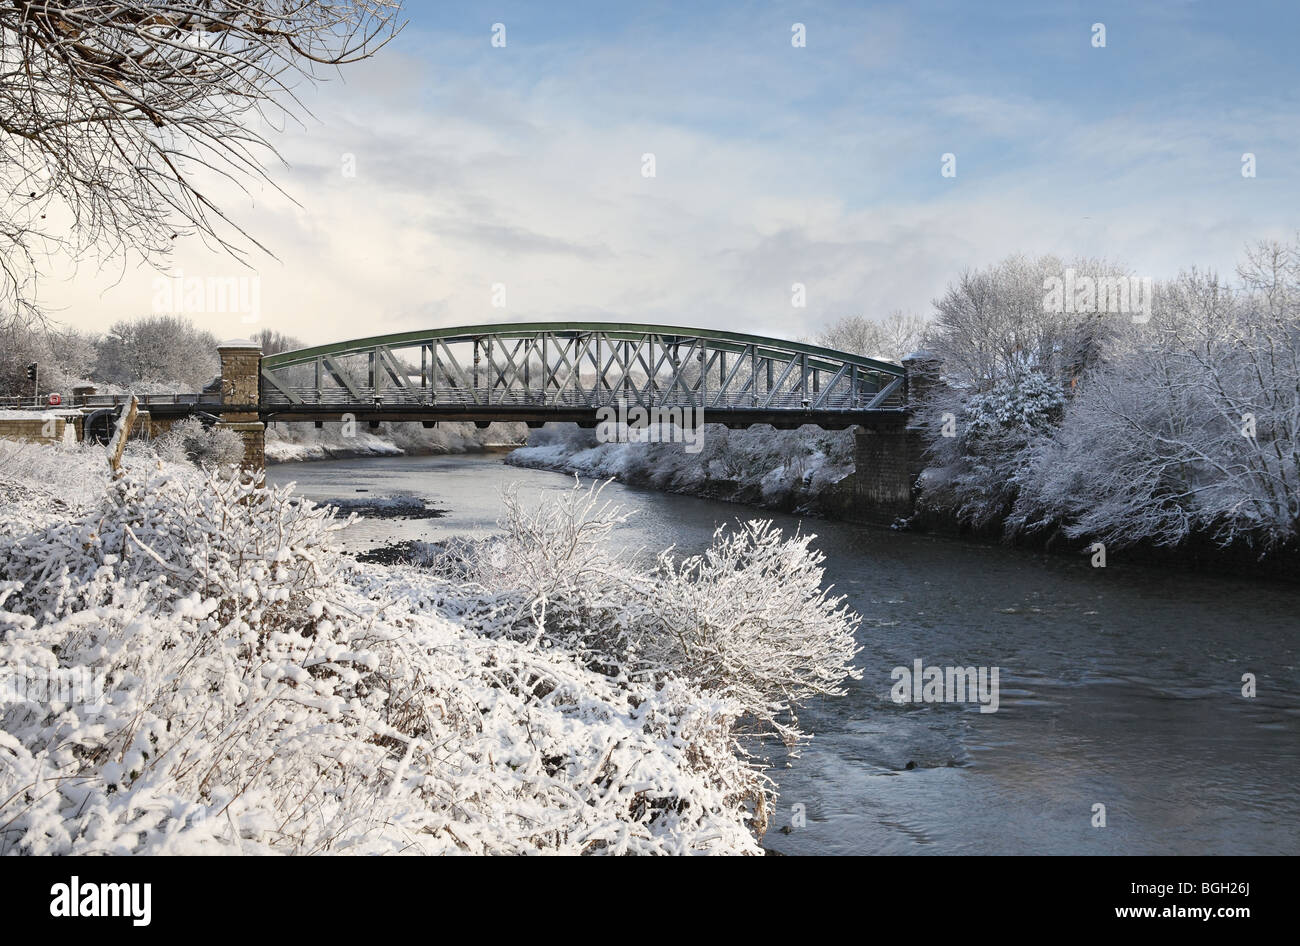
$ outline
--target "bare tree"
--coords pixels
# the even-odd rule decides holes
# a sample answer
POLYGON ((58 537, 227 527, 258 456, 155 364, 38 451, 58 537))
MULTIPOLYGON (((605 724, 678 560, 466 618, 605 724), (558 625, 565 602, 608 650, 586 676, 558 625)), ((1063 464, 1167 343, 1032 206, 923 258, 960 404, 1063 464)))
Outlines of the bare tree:
POLYGON ((134 320, 123 320, 116 323, 100 341, 96 373, 96 379, 133 388, 143 384, 169 384, 193 391, 219 372, 216 336, 198 329, 188 319, 178 316, 151 316, 134 320))
POLYGON ((136 254, 147 261, 160 262, 178 236, 193 234, 243 260, 250 244, 261 246, 225 215, 204 190, 203 177, 216 174, 244 187, 251 180, 267 180, 263 160, 279 157, 258 128, 275 125, 303 110, 294 86, 318 78, 323 69, 370 57, 396 33, 397 0, 135 0, 8 0, 0 5, 0 187, 5 195, 0 221, 0 323, 40 315, 34 299, 40 260, 58 252, 112 259, 136 254))
POLYGON ((0 324, 0 397, 16 396, 27 397, 33 395, 33 383, 27 378, 27 366, 34 363, 38 365, 38 387, 40 392, 69 392, 74 385, 89 378, 94 367, 97 355, 96 338, 70 329, 44 328, 14 321, 7 325, 0 324))
POLYGON ((897 361, 920 347, 927 327, 927 320, 914 314, 895 311, 881 321, 859 316, 844 317, 818 334, 818 342, 822 345, 839 350, 882 359, 897 361))
POLYGON ((296 337, 277 331, 265 327, 252 335, 251 340, 259 345, 264 356, 269 356, 305 347, 304 343, 296 337))

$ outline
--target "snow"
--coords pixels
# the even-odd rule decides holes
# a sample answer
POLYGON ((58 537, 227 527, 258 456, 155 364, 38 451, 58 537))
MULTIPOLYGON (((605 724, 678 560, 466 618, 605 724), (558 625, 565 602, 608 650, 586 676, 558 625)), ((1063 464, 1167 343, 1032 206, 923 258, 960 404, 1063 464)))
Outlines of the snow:
POLYGON ((365 424, 344 432, 343 424, 330 423, 319 429, 303 424, 280 424, 267 427, 264 453, 268 462, 279 463, 307 461, 342 457, 393 456, 413 454, 473 452, 492 446, 523 442, 526 428, 520 424, 495 424, 483 431, 468 423, 444 423, 428 430, 416 423, 385 424, 373 432, 365 424))
POLYGON ((852 430, 826 431, 811 427, 779 432, 765 425, 735 431, 713 423, 705 426, 702 451, 687 452, 682 443, 597 443, 593 433, 557 423, 530 433, 528 446, 512 451, 505 460, 512 465, 569 472, 597 478, 611 478, 672 491, 757 503, 773 507, 788 508, 815 505, 819 496, 854 471, 852 430))
POLYGON ((834 693, 852 669, 854 617, 822 590, 820 561, 805 537, 786 538, 761 522, 719 539, 707 555, 678 562, 664 555, 652 568, 617 559, 602 540, 622 520, 593 493, 577 490, 557 506, 526 509, 507 496, 504 536, 430 558, 425 568, 359 565, 336 550, 333 536, 349 522, 285 489, 128 452, 120 479, 110 480, 102 450, 1 445, 0 463, 0 676, 30 678, 77 671, 96 686, 59 703, 29 698, 0 702, 0 854, 391 853, 755 853, 776 794, 744 742, 754 718, 791 743, 801 740, 794 709, 811 694, 834 693))
POLYGON ((265 455, 267 462, 279 463, 307 461, 349 456, 400 456, 405 452, 386 438, 367 432, 359 432, 345 441, 340 437, 336 439, 321 439, 299 442, 289 441, 272 428, 267 431, 265 446, 265 455))
POLYGON ((34 410, 2 410, 0 414, 0 421, 7 420, 38 420, 42 421, 61 418, 67 420, 75 418, 80 411, 34 410))

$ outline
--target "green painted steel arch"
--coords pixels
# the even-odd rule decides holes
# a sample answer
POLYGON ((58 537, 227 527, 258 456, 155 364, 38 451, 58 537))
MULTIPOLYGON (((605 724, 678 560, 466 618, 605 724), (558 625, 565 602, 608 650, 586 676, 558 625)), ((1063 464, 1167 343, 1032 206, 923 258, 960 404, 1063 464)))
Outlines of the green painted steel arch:
POLYGON ((613 322, 520 322, 486 324, 404 332, 350 340, 286 352, 263 358, 263 368, 268 371, 312 363, 317 358, 365 352, 376 347, 401 348, 435 340, 447 341, 480 338, 517 338, 540 332, 557 334, 601 332, 613 338, 635 339, 650 335, 682 339, 698 339, 707 341, 711 348, 742 351, 749 345, 777 354, 803 354, 826 362, 825 367, 846 364, 884 375, 903 377, 905 373, 901 365, 819 346, 762 336, 719 330, 650 324, 613 322))

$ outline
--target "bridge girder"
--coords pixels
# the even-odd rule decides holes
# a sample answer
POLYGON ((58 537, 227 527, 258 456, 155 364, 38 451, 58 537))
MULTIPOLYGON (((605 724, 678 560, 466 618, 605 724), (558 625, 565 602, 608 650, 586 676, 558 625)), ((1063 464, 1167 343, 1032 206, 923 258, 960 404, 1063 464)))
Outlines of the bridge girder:
POLYGON ((610 407, 674 409, 714 415, 707 420, 732 424, 808 422, 837 427, 860 421, 855 417, 901 413, 904 369, 899 365, 811 345, 724 331, 643 324, 584 322, 482 325, 393 334, 282 353, 262 359, 260 410, 267 420, 328 420, 348 412, 360 419, 425 420, 587 420, 597 409, 610 407))

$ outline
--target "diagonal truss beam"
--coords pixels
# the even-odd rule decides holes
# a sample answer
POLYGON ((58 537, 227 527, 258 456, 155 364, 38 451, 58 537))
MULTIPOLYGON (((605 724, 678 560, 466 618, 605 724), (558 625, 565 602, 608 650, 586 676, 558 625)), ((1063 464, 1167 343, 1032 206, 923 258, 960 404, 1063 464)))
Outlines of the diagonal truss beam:
POLYGON ((904 373, 900 366, 808 345, 725 332, 613 323, 543 323, 511 326, 480 326, 387 336, 272 356, 262 362, 262 401, 268 405, 335 407, 425 405, 439 408, 531 407, 541 410, 593 409, 619 402, 641 406, 782 411, 853 411, 894 409, 904 373), (365 358, 368 368, 358 373, 354 362, 365 358), (404 367, 419 362, 419 373, 404 367))

